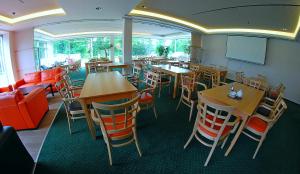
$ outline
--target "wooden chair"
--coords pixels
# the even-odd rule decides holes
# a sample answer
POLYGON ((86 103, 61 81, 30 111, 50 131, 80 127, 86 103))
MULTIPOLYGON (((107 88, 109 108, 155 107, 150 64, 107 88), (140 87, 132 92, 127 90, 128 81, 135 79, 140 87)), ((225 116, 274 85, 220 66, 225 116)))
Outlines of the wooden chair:
POLYGON ((197 88, 198 90, 198 86, 202 86, 202 89, 203 87, 205 91, 207 88, 205 84, 198 82, 196 82, 196 73, 192 72, 194 73, 185 74, 181 74, 181 84, 182 90, 180 99, 177 106, 176 111, 178 110, 181 104, 182 103, 190 108, 189 119, 190 122, 192 116, 194 107, 198 100, 197 92, 198 91, 194 89, 197 88))
POLYGON ((72 90, 71 91, 68 87, 68 85, 65 79, 61 79, 60 81, 55 84, 56 87, 59 93, 62 98, 65 109, 67 116, 69 130, 70 134, 72 134, 71 123, 72 122, 77 119, 79 119, 86 118, 84 114, 84 111, 77 97, 74 97, 72 90))
POLYGON ((136 96, 136 97, 129 101, 124 103, 112 105, 102 104, 93 102, 92 105, 96 114, 92 114, 92 119, 96 122, 100 124, 101 131, 108 150, 109 160, 110 165, 112 165, 112 161, 111 148, 114 147, 121 147, 133 143, 136 145, 139 155, 142 156, 142 154, 138 142, 136 130, 136 118, 139 110, 139 106, 138 101, 140 96, 136 96))
POLYGON ((97 72, 96 68, 97 66, 97 62, 95 61, 90 61, 92 62, 88 63, 88 73, 96 73, 97 72))
POLYGON ((235 75, 235 81, 239 83, 243 83, 245 76, 244 72, 236 72, 235 75))
POLYGON ((128 81, 129 81, 135 86, 138 88, 139 87, 140 77, 140 76, 142 69, 141 65, 134 65, 132 71, 132 75, 127 76, 128 81))
POLYGON ((245 127, 243 131, 243 133, 252 139, 259 142, 257 147, 253 156, 254 160, 268 132, 273 126, 284 112, 287 108, 287 106, 283 99, 282 98, 274 110, 270 110, 270 114, 268 115, 262 115, 258 113, 256 113, 252 116, 250 118, 247 122, 245 127), (253 135, 253 134, 257 136, 255 137, 253 135), (260 138, 256 138, 258 136, 260 138))
POLYGON ((223 85, 224 85, 228 84, 224 82, 221 82, 220 77, 220 72, 218 71, 214 71, 216 72, 212 72, 211 77, 211 84, 212 88, 215 87, 223 85))
POLYGON ((201 92, 198 92, 198 98, 199 102, 197 106, 198 110, 197 118, 196 118, 193 130, 191 135, 188 140, 184 146, 184 150, 189 144, 194 137, 201 143, 206 146, 211 147, 211 149, 204 165, 206 167, 217 145, 223 142, 221 148, 223 148, 231 132, 235 131, 239 122, 239 117, 232 116, 232 112, 234 109, 234 107, 226 105, 222 105, 214 103, 208 100, 208 99, 201 95, 201 92))
POLYGON ((163 87, 163 86, 167 86, 169 89, 169 95, 171 92, 171 78, 173 78, 169 75, 164 73, 159 69, 161 68, 155 68, 151 69, 156 73, 159 74, 158 83, 159 90, 159 94, 158 97, 162 96, 161 95, 161 91, 163 87))
POLYGON ((139 92, 140 97, 139 102, 140 107, 143 111, 143 109, 149 109, 151 106, 153 109, 154 114, 156 119, 158 116, 155 104, 155 89, 156 89, 158 84, 159 74, 149 71, 146 73, 145 74, 144 81, 142 81, 145 85, 145 89, 139 92))
POLYGON ((109 72, 109 67, 104 64, 98 64, 96 67, 96 71, 97 73, 102 72, 109 72))
POLYGON ((271 87, 266 94, 268 98, 275 100, 277 99, 280 94, 284 95, 283 94, 285 90, 285 87, 281 82, 278 86, 272 89, 271 87))
POLYGON ((65 79, 68 84, 71 88, 82 88, 82 87, 84 84, 85 80, 81 79, 77 79, 75 80, 71 79, 71 78, 68 72, 63 72, 61 75, 61 77, 65 79))
POLYGON ((252 87, 256 89, 260 89, 261 83, 261 81, 260 80, 250 79, 249 82, 248 86, 252 87))

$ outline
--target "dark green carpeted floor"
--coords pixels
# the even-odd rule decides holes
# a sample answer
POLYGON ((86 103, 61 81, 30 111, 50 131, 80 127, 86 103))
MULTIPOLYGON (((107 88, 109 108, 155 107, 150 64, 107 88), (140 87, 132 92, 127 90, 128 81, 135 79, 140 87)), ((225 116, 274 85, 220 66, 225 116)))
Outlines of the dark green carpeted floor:
MULTIPOLYGON (((178 101, 170 98, 165 90, 162 97, 156 100, 159 116, 157 120, 154 117, 152 110, 140 112, 137 119, 138 129, 138 136, 143 155, 139 158, 136 148, 134 144, 120 148, 114 148, 112 152, 113 162, 113 166, 109 166, 107 150, 103 139, 93 140, 88 131, 87 125, 85 120, 75 121, 73 125, 74 134, 70 135, 68 129, 67 122, 63 106, 59 111, 46 139, 39 157, 35 173, 37 174, 60 173, 70 173, 74 174, 85 173, 149 173, 153 174, 162 173, 209 173, 213 174, 226 173, 230 174, 237 173, 254 173, 258 174, 271 173, 300 173, 300 168, 299 164, 300 160, 300 106, 287 101, 288 109, 278 122, 269 133, 255 160, 251 160, 257 143, 253 141, 244 135, 241 135, 233 150, 228 157, 224 157, 224 153, 229 145, 230 139, 223 150, 219 147, 215 151, 208 166, 202 167, 209 152, 210 148, 206 147, 195 140, 194 139, 190 145, 186 150, 182 150, 184 145, 191 133, 194 121, 188 122, 188 108, 182 105, 178 112, 174 111, 178 101)), ((195 113, 193 119, 195 119, 195 113)))

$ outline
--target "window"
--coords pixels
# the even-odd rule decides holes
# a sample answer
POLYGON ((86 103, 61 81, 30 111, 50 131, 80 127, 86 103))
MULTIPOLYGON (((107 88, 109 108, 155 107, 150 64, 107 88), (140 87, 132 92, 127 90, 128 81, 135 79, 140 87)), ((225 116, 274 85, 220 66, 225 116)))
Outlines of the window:
POLYGON ((122 38, 121 36, 115 36, 114 39, 114 58, 115 60, 113 61, 117 62, 121 62, 120 61, 123 55, 123 49, 122 51, 123 47, 123 43, 122 38))
POLYGON ((133 37, 132 42, 132 52, 133 58, 135 58, 145 56, 156 56, 158 55, 157 51, 157 47, 163 44, 161 39, 151 38, 137 37, 133 37))
POLYGON ((35 66, 38 71, 40 69, 40 65, 42 64, 46 64, 47 60, 45 59, 48 57, 47 54, 47 42, 45 41, 38 40, 34 40, 34 50, 35 62, 35 66))
POLYGON ((4 36, 0 35, 0 87, 7 86, 9 85, 10 79, 9 81, 9 76, 7 71, 6 62, 4 55, 4 48, 3 41, 3 37, 4 36))

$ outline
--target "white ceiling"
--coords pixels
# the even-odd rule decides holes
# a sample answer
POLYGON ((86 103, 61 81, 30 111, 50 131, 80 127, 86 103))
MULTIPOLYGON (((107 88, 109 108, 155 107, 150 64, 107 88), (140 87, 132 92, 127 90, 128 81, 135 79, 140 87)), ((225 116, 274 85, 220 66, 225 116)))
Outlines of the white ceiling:
MULTIPOLYGON (((0 0, 0 14, 9 17, 17 17, 35 12, 57 8, 63 8, 67 15, 49 16, 22 22, 12 25, 0 23, 0 30, 18 30, 35 27, 41 28, 52 33, 63 34, 73 32, 93 31, 97 30, 122 31, 122 18, 130 12, 133 8, 159 12, 188 20, 200 24, 207 28, 249 28, 273 30, 279 30, 289 32, 293 32, 297 24, 300 12, 300 0, 204 0, 113 0, 0 0), (96 10, 96 7, 101 7, 103 10, 96 10), (13 16, 12 12, 17 12, 13 16)), ((133 23, 133 32, 150 33, 156 35, 167 35, 178 32, 181 32, 180 29, 164 27, 157 25, 141 23, 133 23)))
POLYGON ((290 31, 294 31, 300 14, 300 0, 172 0, 174 1, 166 0, 144 0, 135 8, 146 10, 159 12, 190 20, 200 24, 207 28, 253 28, 290 31))

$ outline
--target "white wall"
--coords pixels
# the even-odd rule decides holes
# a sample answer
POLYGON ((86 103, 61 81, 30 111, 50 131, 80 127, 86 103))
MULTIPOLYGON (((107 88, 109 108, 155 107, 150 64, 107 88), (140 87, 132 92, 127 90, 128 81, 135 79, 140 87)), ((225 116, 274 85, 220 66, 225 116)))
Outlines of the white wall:
POLYGON ((34 47, 33 49, 34 43, 34 32, 33 27, 29 29, 17 31, 15 32, 14 43, 15 54, 16 68, 18 75, 18 79, 22 78, 25 73, 36 72, 35 68, 34 51, 34 47))
POLYGON ((284 40, 276 39, 268 39, 267 48, 266 60, 265 65, 261 65, 225 58, 226 50, 227 35, 206 35, 202 37, 203 54, 202 61, 203 64, 213 64, 218 65, 227 66, 230 72, 229 78, 234 79, 234 73, 238 71, 244 71, 247 76, 256 76, 257 74, 261 74, 265 75, 268 79, 269 83, 273 86, 275 86, 282 82, 286 86, 285 97, 286 98, 292 101, 300 104, 300 82, 299 78, 300 72, 300 43, 295 41, 284 40))

